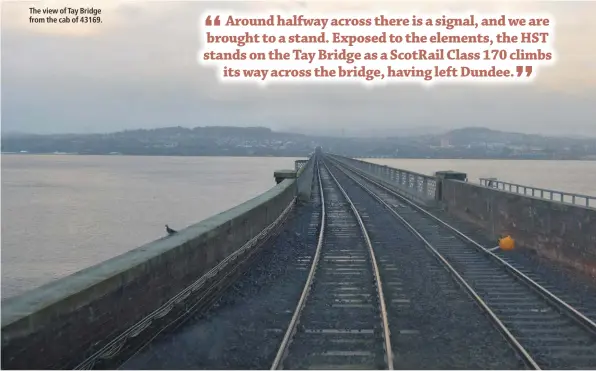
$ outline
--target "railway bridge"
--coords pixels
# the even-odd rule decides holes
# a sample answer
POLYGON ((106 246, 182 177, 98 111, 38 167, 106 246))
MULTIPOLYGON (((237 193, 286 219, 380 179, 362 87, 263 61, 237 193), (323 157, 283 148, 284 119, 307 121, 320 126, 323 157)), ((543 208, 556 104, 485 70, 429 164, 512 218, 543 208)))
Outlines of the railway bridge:
POLYGON ((444 170, 430 176, 317 151, 307 160, 296 161, 295 169, 275 171, 276 186, 261 196, 186 229, 2 303, 2 368, 156 369, 596 369, 596 200, 592 197, 484 179, 479 184, 468 180, 466 174, 444 170), (511 235, 517 243, 514 250, 495 249, 499 237, 511 235))

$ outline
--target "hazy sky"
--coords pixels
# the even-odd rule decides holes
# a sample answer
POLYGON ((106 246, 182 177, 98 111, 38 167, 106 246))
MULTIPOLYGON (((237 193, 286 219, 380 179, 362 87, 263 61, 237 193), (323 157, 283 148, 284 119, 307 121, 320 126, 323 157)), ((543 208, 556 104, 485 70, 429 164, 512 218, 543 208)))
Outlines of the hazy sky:
POLYGON ((452 2, 379 2, 367 1, 350 4, 344 2, 310 2, 306 7, 326 11, 369 8, 398 12, 460 10, 511 12, 547 12, 556 17, 558 62, 555 66, 544 68, 533 85, 436 87, 429 88, 413 85, 392 86, 369 89, 359 86, 278 86, 262 88, 255 85, 237 86, 222 85, 216 80, 215 71, 198 66, 196 59, 198 48, 198 16, 205 8, 264 9, 275 7, 289 9, 296 3, 250 2, 199 2, 89 1, 73 0, 68 2, 58 1, 2 3, 2 131, 51 132, 102 132, 126 129, 177 126, 231 125, 236 126, 266 126, 276 130, 289 130, 311 133, 339 134, 343 128, 346 134, 395 132, 399 128, 427 127, 452 128, 467 126, 485 126, 496 129, 549 134, 596 135, 596 24, 591 19, 596 12, 596 2, 479 1, 474 3, 452 2), (104 23, 100 25, 32 25, 28 23, 28 7, 34 3, 40 7, 95 5, 102 7, 104 23))

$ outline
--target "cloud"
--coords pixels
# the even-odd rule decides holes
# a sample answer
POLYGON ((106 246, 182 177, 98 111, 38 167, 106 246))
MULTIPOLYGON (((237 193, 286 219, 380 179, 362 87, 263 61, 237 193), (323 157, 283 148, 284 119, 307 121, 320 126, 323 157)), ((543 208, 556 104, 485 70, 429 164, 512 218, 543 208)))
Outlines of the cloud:
MULTIPOLYGON (((590 36, 596 34, 596 25, 588 19, 596 10, 596 2, 515 2, 487 1, 471 3, 453 2, 282 2, 139 2, 106 0, 92 3, 83 1, 53 2, 53 6, 101 6, 103 23, 99 25, 29 25, 29 3, 2 3, 2 129, 42 132, 99 132, 142 127, 216 125, 265 125, 277 129, 298 128, 304 131, 337 133, 343 128, 348 133, 391 130, 401 127, 432 126, 447 128, 466 126, 488 126, 497 129, 552 133, 596 134, 596 126, 590 119, 596 116, 596 71, 593 67, 596 51, 590 36), (273 7, 336 13, 340 11, 360 11, 374 9, 397 13, 457 11, 533 12, 548 13, 556 17, 557 32, 555 41, 559 58, 556 65, 542 70, 533 86, 446 86, 427 88, 416 86, 392 86, 369 89, 358 86, 274 86, 263 88, 252 85, 224 85, 219 83, 213 70, 200 67, 195 60, 199 46, 198 16, 204 9, 267 10, 273 7)), ((37 7, 50 6, 50 2, 36 2, 37 7)))

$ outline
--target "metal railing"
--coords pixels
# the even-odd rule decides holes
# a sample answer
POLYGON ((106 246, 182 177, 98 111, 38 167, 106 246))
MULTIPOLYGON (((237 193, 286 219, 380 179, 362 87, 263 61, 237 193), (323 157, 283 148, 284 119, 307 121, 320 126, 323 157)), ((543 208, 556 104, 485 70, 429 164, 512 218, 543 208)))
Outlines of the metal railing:
MULTIPOLYGON (((327 154, 333 159, 347 165, 383 180, 388 183, 394 186, 401 191, 420 200, 427 201, 434 200, 437 184, 436 177, 405 170, 392 168, 385 165, 381 165, 338 155, 327 154)), ((495 178, 480 178, 480 183, 482 186, 547 200, 557 201, 562 203, 583 206, 591 208, 596 208, 596 196, 592 196, 535 187, 499 181, 495 178)))
POLYGON ((587 206, 585 207, 596 208, 596 197, 592 196, 567 192, 541 188, 507 182, 499 181, 495 178, 479 178, 481 185, 486 187, 520 194, 526 196, 530 196, 559 202, 569 204, 587 206))
POLYGON ((364 172, 375 176, 393 185, 405 193, 426 201, 435 200, 436 182, 436 177, 395 168, 355 159, 336 155, 329 155, 334 159, 347 165, 351 166, 364 172))

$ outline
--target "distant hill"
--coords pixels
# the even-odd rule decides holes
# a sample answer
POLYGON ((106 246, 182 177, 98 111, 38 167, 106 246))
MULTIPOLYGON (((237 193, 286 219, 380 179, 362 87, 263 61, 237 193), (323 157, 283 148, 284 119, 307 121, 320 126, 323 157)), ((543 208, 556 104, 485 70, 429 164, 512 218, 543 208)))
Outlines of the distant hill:
POLYGON ((443 158, 510 158, 555 159, 587 159, 596 157, 596 139, 557 138, 538 135, 504 132, 483 128, 465 128, 442 132, 429 133, 422 135, 375 137, 312 136, 287 132, 277 132, 265 127, 236 127, 213 126, 192 128, 178 127, 168 127, 153 129, 140 129, 101 134, 63 134, 39 135, 18 133, 9 135, 3 134, 1 143, 3 152, 101 154, 201 156, 308 156, 316 146, 321 146, 327 151, 357 157, 443 158))
POLYGON ((2 137, 11 138, 19 137, 30 136, 34 134, 22 133, 24 132, 10 131, 2 131, 1 134, 2 137))
POLYGON ((311 136, 344 137, 355 138, 374 138, 397 137, 408 137, 442 133, 449 131, 440 127, 430 126, 400 127, 381 127, 375 128, 368 125, 361 125, 361 126, 349 128, 336 128, 338 127, 329 128, 322 126, 319 128, 308 128, 292 127, 287 131, 305 133, 311 136))

